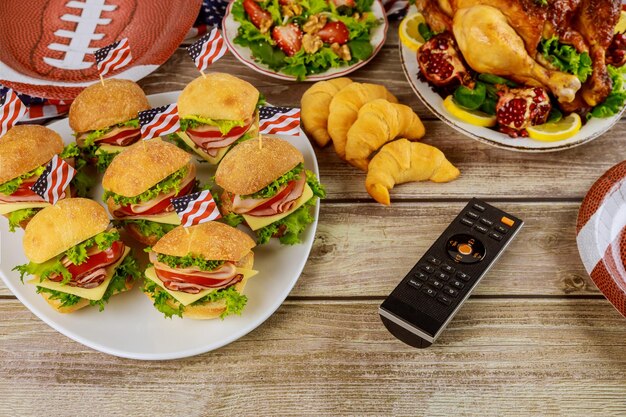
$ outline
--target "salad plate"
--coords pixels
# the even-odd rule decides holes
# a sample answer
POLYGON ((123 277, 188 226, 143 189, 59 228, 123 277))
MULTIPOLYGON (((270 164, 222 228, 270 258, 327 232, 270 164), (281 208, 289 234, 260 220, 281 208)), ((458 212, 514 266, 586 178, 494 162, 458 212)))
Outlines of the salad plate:
MULTIPOLYGON (((618 122, 625 108, 623 108, 613 116, 605 118, 591 118, 585 122, 577 133, 567 139, 556 141, 541 141, 523 137, 513 138, 492 128, 482 127, 465 122, 452 115, 444 106, 444 97, 435 91, 431 86, 420 74, 420 68, 417 61, 417 53, 400 42, 399 51, 402 67, 406 77, 413 91, 425 106, 441 120, 449 126, 468 137, 489 145, 514 151, 527 152, 551 152, 569 149, 589 142, 597 138, 610 129, 614 124, 618 122)), ((411 6, 408 13, 410 15, 417 12, 416 6, 411 6)))
MULTIPOLYGON (((356 4, 371 3, 369 23, 360 26, 357 22, 353 28, 351 24, 346 25, 351 37, 347 44, 351 52, 351 59, 345 62, 337 57, 327 43, 314 54, 308 54, 303 50, 291 57, 285 55, 276 44, 271 35, 271 30, 262 35, 249 19, 243 7, 243 0, 233 0, 228 6, 222 24, 224 38, 228 48, 238 60, 255 71, 274 78, 291 81, 319 81, 346 75, 364 66, 375 57, 385 43, 388 23, 384 8, 380 0, 360 1, 356 4), (357 39, 352 38, 354 32, 359 31, 359 27, 370 27, 368 35, 362 35, 357 39)), ((340 19, 350 22, 354 22, 350 16, 339 16, 327 6, 327 0, 316 0, 309 2, 325 9, 318 14, 327 16, 329 21, 340 19)), ((269 0, 267 4, 279 5, 279 0, 269 0)))
MULTIPOLYGON (((204 320, 181 319, 177 317, 167 319, 153 307, 151 300, 142 293, 137 283, 130 292, 113 297, 102 312, 95 308, 84 308, 72 314, 61 314, 51 308, 37 292, 35 286, 21 283, 17 272, 11 270, 14 266, 27 262, 22 250, 22 229, 12 233, 8 232, 8 222, 0 221, 0 277, 13 294, 34 314, 57 331, 86 346, 102 352, 121 357, 146 360, 160 360, 187 357, 211 351, 239 339, 263 323, 283 302, 297 281, 306 263, 313 244, 319 213, 319 200, 314 209, 315 220, 302 235, 302 243, 294 246, 284 246, 275 241, 254 248, 255 260, 254 269, 260 272, 248 282, 244 292, 248 297, 248 302, 240 316, 232 315, 224 319, 204 320)), ((281 137, 290 142, 304 155, 305 167, 320 177, 314 150, 302 131, 298 137, 281 137)), ((155 107, 176 102, 179 91, 148 96, 151 106, 155 107)), ((62 136, 67 144, 74 140, 67 118, 48 125, 62 136)), ((207 168, 207 164, 197 164, 198 178, 205 183, 214 173, 214 169, 207 168)), ((98 185, 91 197, 101 203, 102 188, 98 185)))

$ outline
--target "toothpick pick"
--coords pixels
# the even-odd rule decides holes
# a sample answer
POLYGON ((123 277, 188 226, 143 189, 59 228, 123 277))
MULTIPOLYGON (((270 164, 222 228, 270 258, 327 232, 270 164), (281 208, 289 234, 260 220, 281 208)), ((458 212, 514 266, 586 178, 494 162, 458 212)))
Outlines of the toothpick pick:
POLYGON ((99 74, 100 79, 101 83, 104 87, 105 83, 104 85, 104 79, 102 75, 103 74, 99 74))
POLYGON ((206 75, 205 74, 201 69, 200 72, 202 76, 202 77, 206 79, 206 75))
POLYGON ((189 231, 188 227, 183 226, 183 228, 188 235, 189 235, 190 232, 189 231))

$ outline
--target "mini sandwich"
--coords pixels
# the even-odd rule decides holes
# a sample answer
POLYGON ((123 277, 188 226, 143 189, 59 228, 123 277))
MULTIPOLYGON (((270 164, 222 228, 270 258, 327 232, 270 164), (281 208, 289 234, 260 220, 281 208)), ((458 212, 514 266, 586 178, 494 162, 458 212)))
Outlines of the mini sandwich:
POLYGON ((222 223, 207 222, 184 229, 181 225, 168 233, 155 244, 149 253, 149 258, 152 265, 146 269, 143 291, 152 299, 155 307, 167 317, 175 315, 197 319, 223 318, 231 314, 240 314, 247 302, 247 297, 242 293, 248 279, 258 273, 252 269, 254 258, 252 249, 255 245, 253 240, 245 233, 222 223))
POLYGON ((99 171, 103 172, 117 154, 140 139, 140 130, 138 113, 151 107, 142 89, 134 81, 118 79, 106 79, 104 83, 98 82, 88 87, 81 92, 72 103, 69 113, 69 126, 74 130, 77 144, 99 171))
POLYGON ((325 198, 325 191, 313 173, 304 169, 304 159, 302 154, 288 142, 274 137, 263 137, 261 147, 258 139, 249 140, 239 145, 225 156, 217 169, 215 181, 224 191, 218 203, 224 219, 228 224, 235 226, 244 221, 257 235, 257 244, 268 243, 271 237, 279 238, 282 244, 296 244, 301 242, 300 235, 314 219, 309 208, 314 205, 317 198, 325 198))
POLYGON ((117 230, 109 227, 109 218, 104 208, 99 204, 91 200, 82 198, 72 198, 59 201, 54 206, 46 207, 34 216, 26 228, 23 243, 24 252, 30 262, 13 268, 20 272, 22 281, 27 274, 35 277, 27 282, 36 285, 38 291, 54 309, 62 313, 70 313, 89 305, 98 305, 101 312, 112 295, 131 289, 135 280, 141 275, 134 258, 130 254, 130 249, 124 245, 117 230))
POLYGON ((102 185, 105 191, 104 198, 110 213, 118 225, 122 226, 133 238, 147 245, 153 245, 160 238, 179 224, 180 220, 171 203, 171 198, 183 196, 195 191, 197 181, 195 165, 191 161, 191 155, 173 145, 157 138, 150 140, 146 140, 131 146, 114 159, 103 176, 102 185))
POLYGON ((257 108, 264 102, 256 88, 247 82, 228 74, 220 73, 211 73, 196 79, 187 85, 180 95, 177 103, 180 120, 181 131, 176 133, 179 139, 177 143, 184 149, 190 148, 211 164, 217 164, 235 144, 256 136, 258 131, 258 115, 257 108))
POLYGON ((5 136, 0 140, 0 213, 9 219, 9 230, 13 231, 18 227, 24 228, 30 219, 40 210, 50 205, 43 198, 30 189, 42 174, 53 156, 58 154, 67 162, 79 171, 60 198, 65 198, 74 193, 82 195, 86 193, 90 181, 81 171, 84 161, 77 158, 80 153, 75 144, 70 145, 64 148, 62 139, 57 133, 45 127, 36 125, 18 125, 9 130, 5 136))

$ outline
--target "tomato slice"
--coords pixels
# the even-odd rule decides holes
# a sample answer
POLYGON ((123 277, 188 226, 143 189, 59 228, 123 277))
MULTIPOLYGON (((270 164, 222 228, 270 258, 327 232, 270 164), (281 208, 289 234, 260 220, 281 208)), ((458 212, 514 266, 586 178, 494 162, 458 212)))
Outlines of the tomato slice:
POLYGON ((26 197, 39 196, 35 192, 30 189, 31 186, 35 184, 35 180, 31 182, 23 182, 16 191, 12 194, 11 193, 11 197, 26 197))
POLYGON ((225 134, 221 133, 218 127, 215 127, 215 129, 205 130, 200 130, 188 129, 187 131, 191 134, 198 137, 207 138, 221 138, 233 136, 240 136, 248 130, 251 124, 250 122, 249 124, 242 126, 233 127, 230 131, 225 134))
POLYGON ((125 143, 124 147, 125 146, 130 145, 135 139, 139 139, 140 135, 140 129, 135 129, 131 130, 126 130, 122 131, 115 135, 109 138, 103 139, 98 141, 98 144, 104 144, 120 145, 122 144, 117 142, 121 139, 126 139, 120 142, 125 143))
POLYGON ((101 251, 88 257, 86 261, 79 265, 70 264, 66 269, 72 274, 73 280, 85 273, 105 265, 111 264, 116 261, 117 261, 124 251, 124 245, 122 241, 118 240, 113 243, 110 248, 104 251, 101 251))
POLYGON ((207 287, 219 287, 226 284, 232 280, 236 275, 225 279, 217 279, 194 275, 192 275, 163 270, 155 269, 157 276, 162 280, 170 281, 175 280, 181 280, 185 282, 199 285, 207 287))
POLYGON ((118 211, 131 215, 148 215, 157 214, 163 212, 168 208, 171 203, 171 199, 184 195, 190 192, 194 185, 195 181, 191 180, 183 189, 181 189, 178 193, 172 197, 164 199, 153 207, 142 213, 137 213, 132 210, 131 205, 126 205, 121 207, 118 211))

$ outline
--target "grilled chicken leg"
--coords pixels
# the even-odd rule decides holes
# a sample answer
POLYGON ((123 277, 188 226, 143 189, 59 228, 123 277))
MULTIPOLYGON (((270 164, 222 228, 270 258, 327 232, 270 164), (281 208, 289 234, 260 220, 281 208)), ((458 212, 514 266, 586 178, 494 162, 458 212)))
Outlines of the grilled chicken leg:
POLYGON ((509 24, 504 14, 494 7, 482 5, 456 10, 453 21, 453 31, 458 45, 467 63, 476 71, 483 73, 489 73, 510 78, 518 82, 533 85, 543 85, 550 89, 560 102, 571 102, 582 85, 577 77, 558 71, 548 70, 536 62, 527 52, 523 41, 513 28, 509 24))

